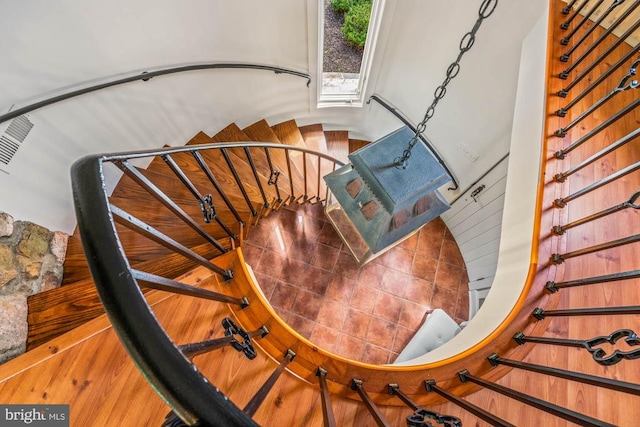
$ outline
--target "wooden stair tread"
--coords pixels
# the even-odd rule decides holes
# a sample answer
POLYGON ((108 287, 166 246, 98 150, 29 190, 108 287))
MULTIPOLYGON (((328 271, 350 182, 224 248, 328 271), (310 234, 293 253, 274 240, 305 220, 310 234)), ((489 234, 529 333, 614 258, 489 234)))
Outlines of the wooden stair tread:
POLYGON ((348 163, 349 146, 349 142, 348 131, 324 131, 327 148, 327 154, 345 163, 348 163))
MULTIPOLYGON (((92 279, 88 278, 56 289, 29 296, 27 300, 28 304, 28 326, 27 351, 32 349, 103 314, 104 310, 92 279)), ((132 265, 136 269, 169 278, 176 278, 195 268, 198 264, 176 253, 132 265)), ((207 243, 191 248, 195 252, 210 260, 220 254, 215 247, 207 243)), ((232 240, 228 238, 221 240, 221 244, 227 249, 231 249, 232 240)), ((143 288, 143 292, 147 292, 149 288, 143 288)))
MULTIPOLYGON (((314 124, 301 127, 299 128, 305 142, 306 147, 314 151, 326 154, 328 153, 327 144, 323 128, 321 124, 314 124)), ((319 191, 315 190, 317 194, 321 199, 325 199, 326 190, 326 186, 322 177, 333 171, 333 163, 325 160, 324 161, 314 156, 309 156, 309 162, 316 171, 320 170, 320 178, 316 177, 316 182, 319 182, 319 191)))
MULTIPOLYGON (((296 167, 292 165, 291 172, 293 183, 293 192, 292 190, 288 175, 288 169, 286 156, 283 150, 270 150, 270 154, 275 168, 281 172, 281 177, 278 182, 281 193, 285 191, 290 195, 295 194, 302 194, 304 190, 300 183, 303 182, 303 177, 296 167)), ((251 141, 262 142, 266 142, 282 144, 282 143, 267 122, 263 119, 243 129, 243 132, 249 137, 251 141)))
MULTIPOLYGON (((304 172, 305 168, 304 159, 306 157, 307 184, 304 188, 302 194, 310 198, 317 195, 317 187, 318 183, 317 176, 317 169, 313 167, 310 156, 305 156, 300 152, 290 152, 291 162, 302 175, 304 183, 304 172)), ((307 148, 301 132, 294 119, 271 126, 274 132, 280 141, 284 144, 300 148, 307 148)))
POLYGON ((357 139, 349 139, 349 145, 348 143, 349 149, 349 153, 352 153, 365 146, 369 144, 371 142, 369 141, 357 139))

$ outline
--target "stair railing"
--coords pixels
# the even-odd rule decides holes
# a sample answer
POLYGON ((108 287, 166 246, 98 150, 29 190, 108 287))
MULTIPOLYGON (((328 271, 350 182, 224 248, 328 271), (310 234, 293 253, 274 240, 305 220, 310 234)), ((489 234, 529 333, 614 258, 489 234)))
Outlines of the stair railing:
POLYGON ((194 63, 176 67, 162 68, 151 71, 144 71, 124 77, 107 81, 57 95, 16 109, 0 116, 0 123, 4 122, 44 107, 69 99, 100 90, 124 84, 139 81, 147 81, 155 77, 186 72, 216 69, 249 69, 270 71, 276 74, 287 74, 300 77, 307 79, 307 87, 309 87, 311 80, 310 75, 305 73, 289 69, 267 65, 247 63, 194 63))

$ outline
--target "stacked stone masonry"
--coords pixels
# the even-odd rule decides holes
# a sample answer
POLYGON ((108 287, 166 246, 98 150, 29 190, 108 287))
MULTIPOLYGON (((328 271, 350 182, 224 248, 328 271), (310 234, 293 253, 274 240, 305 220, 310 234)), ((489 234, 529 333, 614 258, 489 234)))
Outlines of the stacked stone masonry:
POLYGON ((65 257, 68 235, 60 231, 53 232, 34 223, 23 221, 15 221, 11 215, 0 211, 0 364, 25 352, 28 329, 27 320, 27 296, 59 287, 63 276, 63 265, 65 257))

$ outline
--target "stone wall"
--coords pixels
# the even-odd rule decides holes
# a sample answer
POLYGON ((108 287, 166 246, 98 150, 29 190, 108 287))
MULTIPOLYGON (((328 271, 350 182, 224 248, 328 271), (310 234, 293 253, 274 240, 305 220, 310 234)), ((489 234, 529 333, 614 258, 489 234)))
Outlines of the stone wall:
POLYGON ((68 235, 62 232, 52 232, 45 228, 31 222, 15 221, 11 215, 0 211, 0 364, 25 352, 28 328, 27 319, 27 296, 59 287, 63 276, 63 265, 65 257, 68 235))

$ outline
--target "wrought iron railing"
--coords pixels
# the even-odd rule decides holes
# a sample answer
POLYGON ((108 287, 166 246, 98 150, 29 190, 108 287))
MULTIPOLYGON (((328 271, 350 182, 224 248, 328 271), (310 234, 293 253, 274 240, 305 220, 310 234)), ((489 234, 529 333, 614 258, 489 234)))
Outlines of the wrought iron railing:
MULTIPOLYGON (((637 212, 638 187, 613 206, 569 222, 566 213, 576 202, 588 207, 581 197, 597 189, 639 186, 637 160, 585 185, 582 162, 592 162, 637 142, 637 130, 623 126, 623 117, 637 117, 637 98, 617 113, 601 118, 583 93, 574 94, 571 90, 603 90, 598 85, 608 85, 607 91, 620 85, 620 74, 634 76, 634 47, 627 48, 606 78, 590 77, 598 86, 570 84, 559 95, 582 100, 559 110, 558 129, 549 129, 549 145, 560 154, 547 159, 543 176, 544 198, 538 205, 553 221, 548 230, 540 230, 540 239, 552 242, 540 248, 541 263, 526 305, 541 304, 531 313, 519 312, 510 318, 514 325, 527 327, 514 335, 512 324, 502 324, 499 331, 468 353, 433 366, 421 365, 403 369, 395 367, 373 367, 353 363, 338 377, 324 366, 315 366, 326 426, 337 425, 331 406, 328 382, 352 388, 351 398, 360 398, 378 425, 390 425, 375 401, 380 400, 382 378, 387 381, 384 391, 411 409, 407 425, 426 425, 429 419, 444 425, 459 425, 466 420, 429 410, 414 401, 412 397, 444 399, 491 425, 512 426, 497 406, 493 412, 470 402, 464 395, 481 388, 580 425, 608 426, 613 424, 484 378, 530 370, 546 377, 584 383, 615 392, 640 396, 638 383, 610 377, 530 363, 498 355, 508 352, 521 360, 529 351, 554 345, 584 349, 585 361, 607 366, 640 358, 640 340, 632 329, 608 331, 588 340, 544 336, 550 317, 581 318, 600 315, 616 316, 640 313, 640 306, 563 308, 556 294, 587 286, 591 288, 640 278, 639 269, 620 266, 620 271, 564 281, 557 269, 582 257, 638 245, 637 222, 632 221, 626 236, 571 251, 553 251, 569 242, 580 244, 583 239, 576 232, 583 225, 597 220, 602 227, 615 223, 614 214, 637 212), (587 110, 592 129, 568 126, 561 120, 566 113, 578 117, 587 110), (624 340, 630 349, 604 355, 599 345, 624 340), (588 153, 588 145, 604 140, 605 131, 615 142, 594 154, 588 153), (458 373, 455 379, 439 372, 439 366, 458 373), (566 168, 569 152, 579 166, 566 168), (422 393, 416 391, 415 381, 422 383, 422 393), (389 384, 391 377, 399 379, 389 384)), ((216 221, 226 237, 234 241, 242 231, 242 211, 258 217, 258 204, 267 207, 294 201, 321 202, 320 178, 316 188, 309 188, 308 178, 315 177, 323 162, 340 163, 322 154, 290 147, 257 143, 228 144, 224 143, 83 158, 74 165, 72 175, 78 222, 90 267, 107 312, 121 340, 145 376, 175 411, 166 423, 180 422, 175 415, 188 424, 215 425, 255 425, 251 418, 284 369, 296 369, 298 359, 312 365, 303 348, 299 355, 290 349, 270 356, 283 361, 242 411, 201 375, 188 360, 192 355, 230 345, 251 358, 260 354, 252 346, 252 339, 270 340, 269 330, 259 327, 248 333, 240 325, 225 323, 226 338, 176 346, 159 326, 139 289, 140 284, 232 304, 239 313, 255 301, 235 295, 223 295, 131 269, 116 233, 117 222, 181 254, 225 280, 232 280, 234 271, 219 266, 111 203, 104 189, 104 167, 111 162, 221 253, 229 250, 196 221, 131 163, 130 159, 154 156, 161 158, 201 211, 204 223, 216 221), (200 174, 214 188, 221 202, 214 203, 213 196, 204 194, 174 158, 185 153, 192 156, 200 174), (268 160, 275 150, 285 151, 286 168, 276 168, 270 159, 267 168, 261 171, 252 159, 261 149, 268 160), (248 178, 233 171, 239 158, 228 151, 241 149, 254 179, 252 197, 244 186, 248 178), (206 153, 217 149, 230 171, 231 178, 222 186, 219 172, 206 160, 206 153), (226 206, 239 225, 237 234, 232 224, 217 222, 220 206, 226 206), (246 207, 232 202, 227 185, 237 188, 246 207), (301 170, 304 182, 294 182, 292 168, 301 170), (271 185, 278 195, 270 200, 265 190, 271 185), (316 157, 318 171, 307 163, 308 156, 316 157), (290 153, 302 153, 295 160, 290 153), (288 183, 277 181, 284 176, 288 183)), ((616 47, 595 61, 602 62, 610 53, 626 49, 608 31, 602 40, 616 47)), ((583 18, 569 37, 563 35, 550 42, 554 44, 589 30, 583 18)), ((581 40, 576 55, 592 48, 581 40)), ((567 29, 576 24, 577 10, 567 21, 567 29)), ((637 87, 627 79, 629 94, 637 87)), ((586 78, 579 69, 574 80, 586 78)), ((588 75, 596 66, 584 65, 588 75)), ((557 5, 551 9, 560 16, 561 10, 557 5)), ((588 0, 578 6, 584 10, 588 0)))
POLYGON ((311 81, 310 75, 297 71, 268 65, 245 63, 196 63, 173 67, 157 69, 150 71, 144 71, 125 77, 106 81, 102 83, 95 84, 47 98, 13 110, 0 116, 0 123, 4 122, 44 107, 50 105, 72 98, 104 89, 120 85, 137 81, 147 81, 152 78, 167 75, 192 71, 216 69, 250 69, 270 71, 279 74, 289 74, 307 79, 307 86, 309 86, 311 81))

